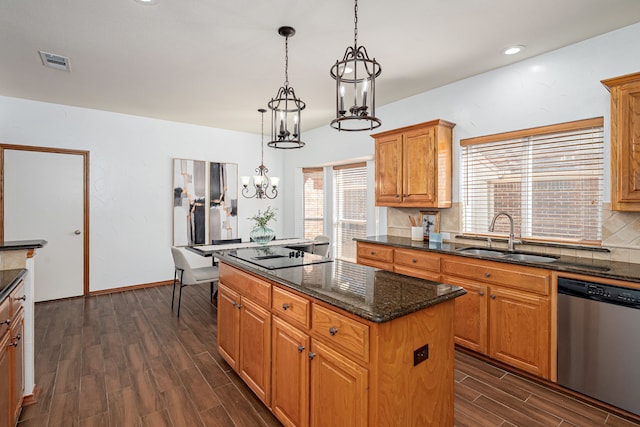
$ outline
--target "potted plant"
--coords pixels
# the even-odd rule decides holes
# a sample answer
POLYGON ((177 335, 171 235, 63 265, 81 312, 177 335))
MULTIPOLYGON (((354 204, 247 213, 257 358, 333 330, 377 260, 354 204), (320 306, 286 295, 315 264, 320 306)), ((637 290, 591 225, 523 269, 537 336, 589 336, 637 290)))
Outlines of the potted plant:
POLYGON ((268 227, 268 223, 272 220, 276 221, 275 214, 277 209, 272 209, 269 205, 264 212, 258 209, 258 213, 248 219, 254 221, 254 225, 250 233, 250 238, 258 244, 266 244, 274 238, 274 231, 268 227))

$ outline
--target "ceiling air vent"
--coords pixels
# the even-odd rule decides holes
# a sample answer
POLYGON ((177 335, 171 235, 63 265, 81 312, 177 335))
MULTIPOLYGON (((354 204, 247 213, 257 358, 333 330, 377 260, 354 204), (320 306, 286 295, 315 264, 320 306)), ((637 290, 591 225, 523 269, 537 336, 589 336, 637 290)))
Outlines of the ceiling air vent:
POLYGON ((55 54, 39 51, 39 52, 43 65, 53 68, 66 71, 70 71, 70 59, 67 57, 55 54))

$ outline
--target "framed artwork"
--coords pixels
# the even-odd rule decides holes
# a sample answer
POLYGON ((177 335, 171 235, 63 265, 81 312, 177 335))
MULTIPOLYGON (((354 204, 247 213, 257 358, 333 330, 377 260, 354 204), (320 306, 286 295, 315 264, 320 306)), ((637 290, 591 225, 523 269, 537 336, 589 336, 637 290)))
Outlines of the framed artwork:
POLYGON ((238 237, 238 215, 237 211, 238 193, 238 165, 234 163, 211 162, 188 159, 175 159, 173 161, 173 246, 180 246, 206 244, 211 244, 212 240, 234 239, 238 237))
POLYGON ((440 211, 420 211, 420 224, 423 230, 423 236, 425 240, 429 240, 429 233, 432 232, 436 232, 436 233, 440 231, 440 211))

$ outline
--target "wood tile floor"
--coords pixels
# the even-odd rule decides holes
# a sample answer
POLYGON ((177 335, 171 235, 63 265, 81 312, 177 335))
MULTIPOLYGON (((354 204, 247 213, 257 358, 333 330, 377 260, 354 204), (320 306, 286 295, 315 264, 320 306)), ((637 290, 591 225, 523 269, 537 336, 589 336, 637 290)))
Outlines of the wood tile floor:
MULTIPOLYGON (((167 426, 280 426, 278 422, 219 357, 216 351, 216 308, 208 302, 209 286, 185 287, 180 319, 170 309, 171 285, 104 295, 36 304, 35 322, 36 380, 41 392, 37 403, 22 409, 19 427, 88 426, 111 426, 115 427, 146 426, 160 427, 167 426)), ((639 426, 533 383, 462 353, 456 352, 455 426, 639 426)))

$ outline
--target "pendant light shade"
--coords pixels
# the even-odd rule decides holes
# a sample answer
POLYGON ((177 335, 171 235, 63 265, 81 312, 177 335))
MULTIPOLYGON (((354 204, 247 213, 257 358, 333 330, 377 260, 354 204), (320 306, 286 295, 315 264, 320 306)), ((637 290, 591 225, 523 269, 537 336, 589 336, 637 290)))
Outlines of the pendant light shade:
POLYGON ((354 44, 346 49, 343 59, 337 61, 330 71, 331 76, 336 80, 336 118, 331 121, 330 126, 336 129, 347 131, 356 131, 371 130, 381 126, 381 120, 375 116, 376 79, 381 73, 381 66, 374 58, 370 59, 364 46, 358 46, 357 41, 358 31, 357 0, 355 0, 354 17, 354 44))
POLYGON ((295 29, 288 26, 283 26, 278 29, 278 33, 285 38, 285 79, 284 86, 280 87, 275 98, 268 102, 268 107, 272 112, 272 125, 271 140, 267 143, 271 147, 279 149, 292 149, 304 147, 305 143, 301 139, 301 112, 306 106, 304 102, 296 97, 293 87, 289 86, 288 75, 288 39, 295 34, 295 29))

